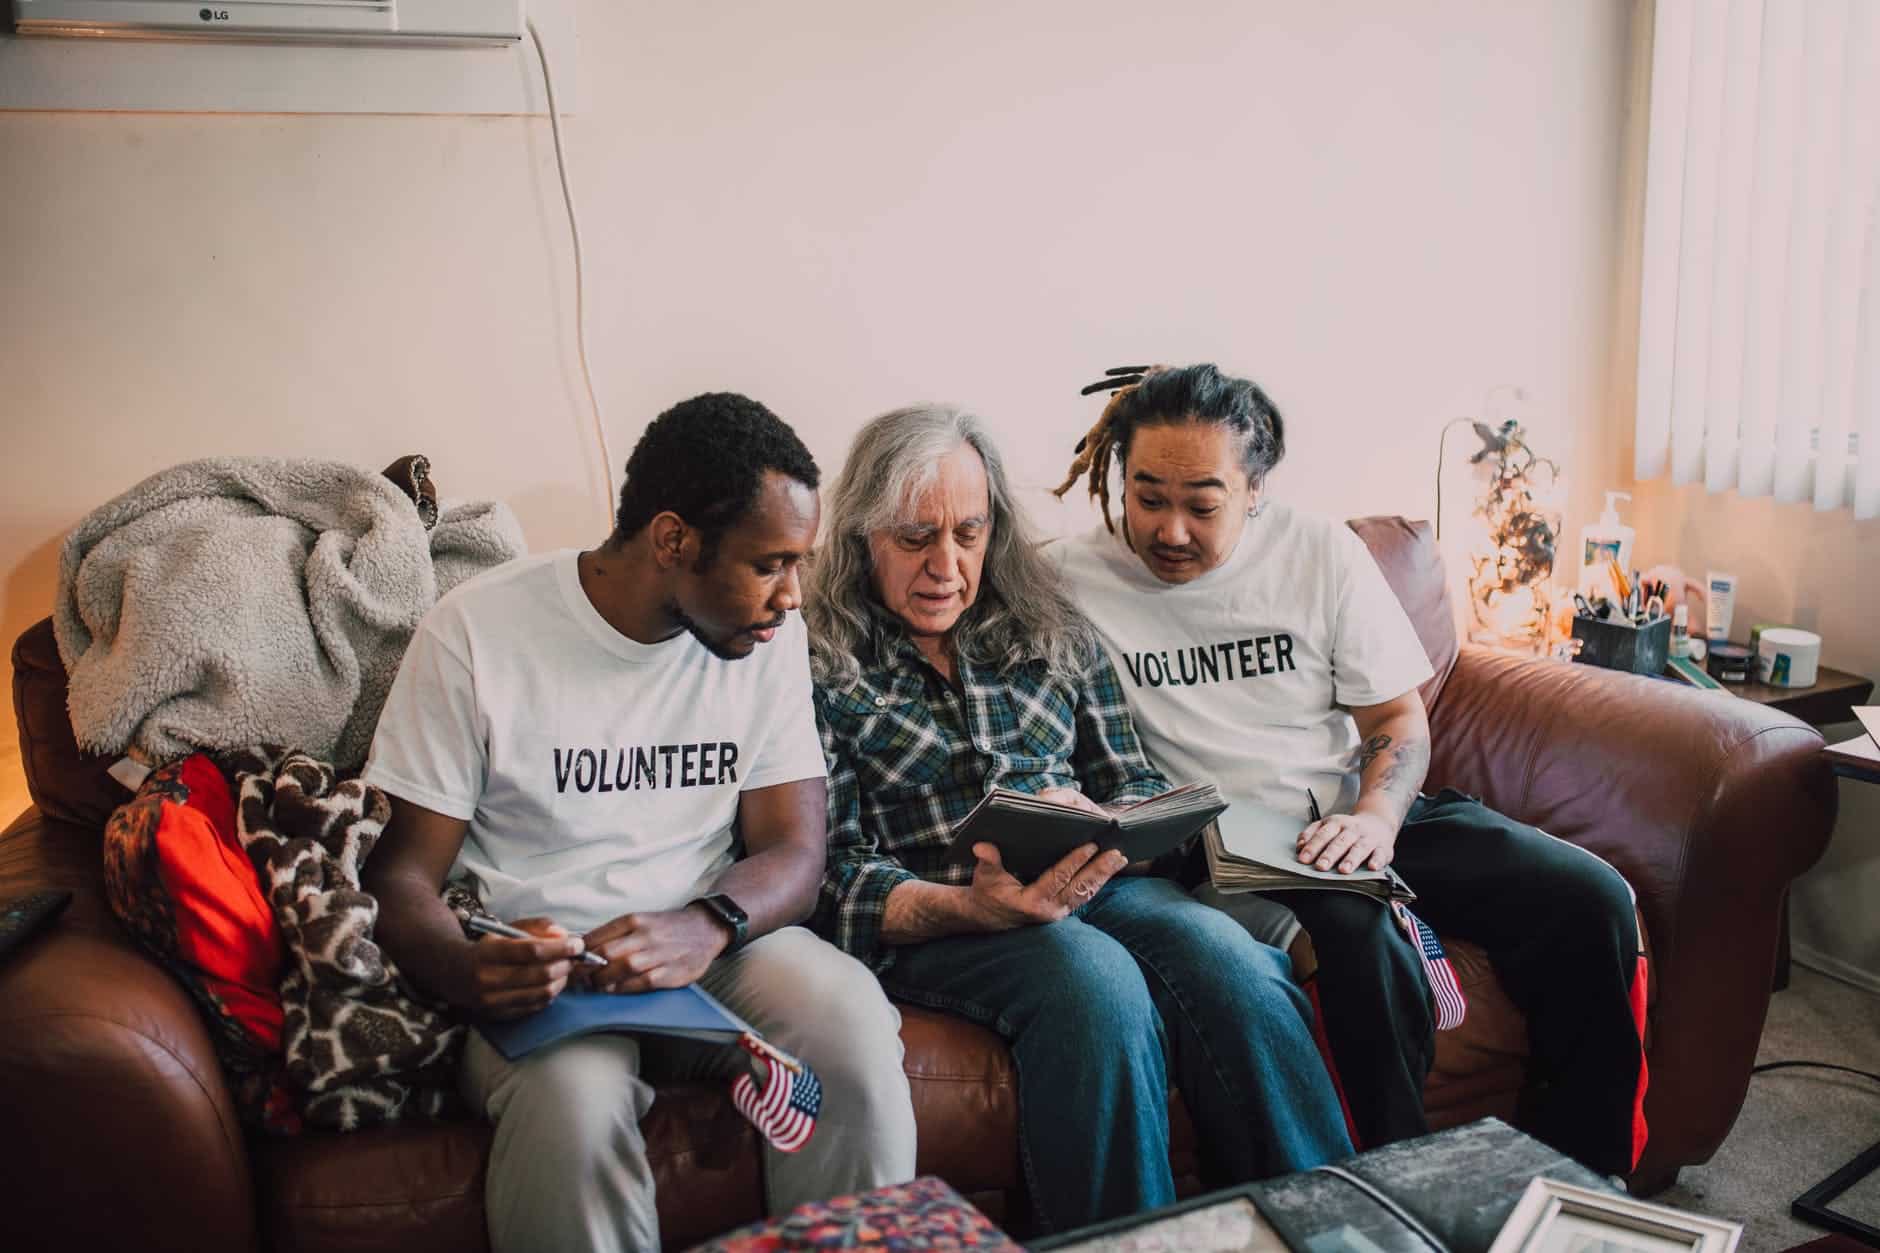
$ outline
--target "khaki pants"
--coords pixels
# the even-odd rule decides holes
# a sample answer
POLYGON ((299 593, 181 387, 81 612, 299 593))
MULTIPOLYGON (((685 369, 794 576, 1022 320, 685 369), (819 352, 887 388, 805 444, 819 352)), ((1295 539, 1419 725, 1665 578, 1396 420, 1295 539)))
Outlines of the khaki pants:
MULTIPOLYGON (((656 1094, 642 1074, 642 1055, 653 1078, 736 1074, 745 1055, 729 1048, 610 1033, 579 1037, 510 1064, 474 1030, 467 1043, 460 1087, 473 1108, 482 1110, 496 1127, 484 1191, 491 1243, 497 1253, 531 1250, 657 1250, 659 1242, 654 1183, 639 1125, 656 1094)), ((779 1047, 811 1064, 824 1088, 822 1112, 810 1141, 794 1155, 764 1149, 767 1199, 772 1214, 806 1202, 911 1179, 915 1169, 915 1127, 899 1034, 899 1017, 866 967, 800 927, 768 933, 712 965, 700 984, 779 1047)))

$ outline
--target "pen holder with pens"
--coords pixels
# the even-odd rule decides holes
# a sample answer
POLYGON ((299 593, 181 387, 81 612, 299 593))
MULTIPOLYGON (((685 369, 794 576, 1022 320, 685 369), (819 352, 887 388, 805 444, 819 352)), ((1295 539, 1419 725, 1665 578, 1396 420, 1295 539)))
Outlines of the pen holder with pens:
POLYGON ((1662 674, 1669 653, 1671 618, 1663 613, 1638 626, 1626 618, 1602 619, 1581 614, 1572 619, 1571 635, 1582 642, 1575 661, 1642 675, 1662 674))

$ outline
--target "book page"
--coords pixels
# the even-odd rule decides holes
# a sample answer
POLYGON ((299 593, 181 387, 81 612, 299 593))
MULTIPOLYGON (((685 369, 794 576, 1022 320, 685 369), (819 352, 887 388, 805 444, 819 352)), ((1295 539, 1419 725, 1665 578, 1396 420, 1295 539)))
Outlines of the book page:
POLYGON ((1847 757, 1880 765, 1880 743, 1872 734, 1855 737, 1847 741, 1826 746, 1829 752, 1847 757))
POLYGON ((1363 869, 1346 874, 1333 870, 1321 870, 1297 860, 1297 836, 1311 820, 1303 814, 1290 815, 1246 801, 1237 801, 1215 819, 1223 847, 1228 854, 1307 877, 1331 880, 1385 879, 1385 871, 1363 869))

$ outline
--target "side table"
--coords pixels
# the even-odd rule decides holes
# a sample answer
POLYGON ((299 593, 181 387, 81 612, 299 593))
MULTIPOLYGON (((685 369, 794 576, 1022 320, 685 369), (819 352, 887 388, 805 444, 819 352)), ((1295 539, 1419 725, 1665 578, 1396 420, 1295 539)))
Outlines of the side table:
MULTIPOLYGON (((1874 680, 1821 665, 1816 684, 1806 688, 1775 687, 1756 682, 1727 685, 1726 689, 1735 695, 1778 709, 1816 727, 1854 720, 1853 707, 1868 704, 1874 689, 1874 680)), ((1773 991, 1784 990, 1790 982, 1790 933, 1787 897, 1785 893, 1779 929, 1779 938, 1773 991)))
MULTIPOLYGON (((1880 1142, 1876 1142, 1828 1177, 1805 1192, 1791 1204, 1791 1213, 1795 1218, 1848 1236, 1880 1249, 1880 1229, 1829 1208, 1832 1201, 1880 1166, 1880 1142)), ((1853 741, 1824 750, 1836 775, 1880 786, 1880 750, 1864 735, 1853 741)))
POLYGON ((1774 687, 1757 682, 1727 685, 1727 689, 1736 695, 1786 712, 1816 727, 1853 720, 1852 707, 1868 704, 1874 689, 1873 679, 1821 665, 1818 670, 1817 683, 1807 688, 1774 687))

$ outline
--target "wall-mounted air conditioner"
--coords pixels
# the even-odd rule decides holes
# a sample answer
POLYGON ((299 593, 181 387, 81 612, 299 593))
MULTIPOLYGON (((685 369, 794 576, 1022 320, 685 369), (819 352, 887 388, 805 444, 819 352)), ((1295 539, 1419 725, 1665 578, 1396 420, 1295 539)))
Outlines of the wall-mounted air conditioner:
POLYGON ((326 42, 371 42, 391 44, 514 44, 523 34, 522 0, 210 0, 11 0, 14 18, 20 34, 154 38, 205 38, 326 42))

